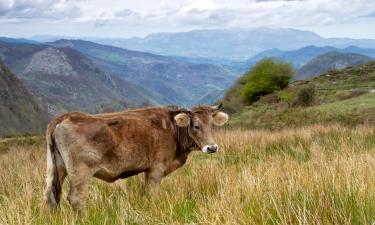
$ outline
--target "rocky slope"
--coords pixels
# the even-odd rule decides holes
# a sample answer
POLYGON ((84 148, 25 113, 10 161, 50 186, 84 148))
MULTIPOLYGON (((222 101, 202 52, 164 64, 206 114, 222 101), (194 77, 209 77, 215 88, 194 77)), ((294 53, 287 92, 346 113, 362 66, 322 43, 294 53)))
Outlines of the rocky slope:
POLYGON ((145 102, 153 102, 135 86, 113 75, 98 68, 91 60, 81 53, 70 47, 55 48, 47 45, 43 45, 8 43, 0 42, 0 56, 19 77, 24 82, 27 89, 35 95, 42 106, 49 114, 54 115, 67 111, 77 110, 95 113, 101 110, 102 106, 107 106, 113 104, 116 109, 116 105, 140 106, 145 102))
POLYGON ((0 127, 1 125, 0 136, 20 134, 31 133, 40 133, 44 131, 49 116, 41 109, 34 98, 26 89, 20 80, 0 61, 0 127))

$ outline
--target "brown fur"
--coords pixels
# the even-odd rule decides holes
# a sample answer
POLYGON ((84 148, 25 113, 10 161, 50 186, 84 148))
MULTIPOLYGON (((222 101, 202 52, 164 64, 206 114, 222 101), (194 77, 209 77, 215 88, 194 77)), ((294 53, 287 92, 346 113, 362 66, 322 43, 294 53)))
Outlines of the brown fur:
POLYGON ((48 158, 48 172, 47 177, 46 200, 51 207, 58 205, 61 193, 61 186, 67 174, 71 185, 68 198, 73 208, 78 210, 82 209, 82 203, 89 178, 93 176, 108 182, 146 172, 146 183, 152 186, 158 184, 163 176, 167 175, 183 165, 191 151, 208 144, 213 144, 212 130, 214 111, 211 106, 197 106, 190 111, 185 109, 151 108, 134 110, 114 113, 91 115, 78 112, 67 113, 56 118, 49 125, 47 130, 48 158), (189 126, 181 127, 176 124, 175 116, 183 112, 191 117, 189 126), (197 126, 201 127, 199 131, 195 130, 197 126))

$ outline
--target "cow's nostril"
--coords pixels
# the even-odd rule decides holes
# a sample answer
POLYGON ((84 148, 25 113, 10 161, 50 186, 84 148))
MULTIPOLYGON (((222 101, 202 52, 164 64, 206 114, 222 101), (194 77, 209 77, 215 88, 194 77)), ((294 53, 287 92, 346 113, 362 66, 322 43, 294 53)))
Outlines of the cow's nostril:
POLYGON ((208 150, 211 152, 216 152, 217 150, 217 145, 212 145, 208 147, 208 150))

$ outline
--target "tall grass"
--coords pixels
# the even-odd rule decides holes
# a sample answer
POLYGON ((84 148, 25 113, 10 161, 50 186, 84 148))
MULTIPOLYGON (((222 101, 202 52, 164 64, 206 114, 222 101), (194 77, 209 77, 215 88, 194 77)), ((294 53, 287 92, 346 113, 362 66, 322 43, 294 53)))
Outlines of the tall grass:
POLYGON ((144 191, 142 175, 110 184, 94 179, 91 183, 87 200, 87 213, 83 215, 76 215, 67 203, 66 198, 68 183, 65 184, 61 208, 54 214, 49 213, 42 200, 43 196, 45 168, 45 148, 43 143, 31 144, 25 143, 15 146, 11 146, 7 153, 0 155, 0 224, 226 224, 373 224, 375 220, 375 128, 369 127, 346 128, 338 125, 323 126, 319 125, 313 127, 275 131, 257 131, 225 130, 217 132, 217 137, 222 149, 218 154, 209 155, 198 152, 193 153, 185 166, 163 180, 159 190, 150 194, 144 191))

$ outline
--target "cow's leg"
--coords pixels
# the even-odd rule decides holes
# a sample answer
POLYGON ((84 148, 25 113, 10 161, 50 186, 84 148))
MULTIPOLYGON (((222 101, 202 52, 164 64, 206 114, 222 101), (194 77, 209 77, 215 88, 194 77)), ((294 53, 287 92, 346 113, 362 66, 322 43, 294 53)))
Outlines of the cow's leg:
POLYGON ((164 176, 166 176, 172 172, 179 168, 183 165, 184 165, 184 162, 182 162, 179 160, 174 160, 167 168, 165 171, 164 176))
POLYGON ((166 176, 177 169, 184 165, 187 159, 187 154, 182 154, 184 155, 181 155, 170 163, 164 173, 164 176, 166 176))
POLYGON ((75 211, 84 212, 84 207, 85 195, 88 187, 89 179, 92 175, 92 171, 89 167, 84 164, 75 167, 73 171, 68 171, 69 178, 70 182, 70 190, 68 196, 68 200, 70 204, 75 211))
POLYGON ((150 171, 145 174, 145 179, 147 187, 152 190, 160 184, 161 180, 164 175, 166 168, 165 164, 159 163, 151 169, 150 170, 150 171))

